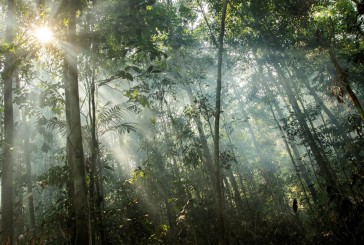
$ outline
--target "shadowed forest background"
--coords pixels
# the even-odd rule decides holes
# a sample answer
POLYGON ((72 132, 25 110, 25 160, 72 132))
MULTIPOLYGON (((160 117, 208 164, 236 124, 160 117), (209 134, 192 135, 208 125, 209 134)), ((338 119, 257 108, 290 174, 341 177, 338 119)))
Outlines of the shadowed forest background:
POLYGON ((0 0, 0 41, 1 103, 0 107, 1 181, 1 245, 40 244, 279 244, 363 244, 364 240, 364 0, 208 0, 0 0))

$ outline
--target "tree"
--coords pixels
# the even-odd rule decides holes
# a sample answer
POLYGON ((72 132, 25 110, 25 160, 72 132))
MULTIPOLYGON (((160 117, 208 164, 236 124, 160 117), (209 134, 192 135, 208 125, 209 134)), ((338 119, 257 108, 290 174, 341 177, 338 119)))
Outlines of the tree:
POLYGON ((15 150, 14 145, 14 133, 13 110, 13 89, 14 71, 16 67, 15 51, 15 47, 14 43, 15 39, 16 22, 15 1, 11 0, 7 0, 7 24, 5 33, 6 37, 5 41, 8 46, 5 56, 5 61, 4 70, 2 76, 4 83, 4 134, 4 154, 2 168, 1 196, 2 204, 2 212, 1 216, 2 220, 2 233, 1 244, 13 244, 13 228, 13 188, 14 154, 15 150))
POLYGON ((339 40, 338 36, 342 33, 352 33, 358 36, 362 35, 362 30, 357 27, 362 25, 362 20, 360 16, 363 10, 363 4, 361 1, 352 1, 342 0, 337 2, 327 3, 321 6, 317 6, 313 15, 315 23, 318 27, 315 33, 316 38, 321 47, 325 49, 329 55, 330 60, 335 70, 334 86, 337 86, 338 90, 335 94, 340 100, 347 93, 357 112, 364 122, 364 110, 359 98, 358 97, 352 87, 352 83, 349 78, 349 75, 339 60, 338 55, 339 48, 345 48, 353 52, 353 50, 360 53, 362 48, 360 46, 360 40, 343 40, 339 40), (345 13, 335 16, 333 15, 333 12, 345 13), (356 47, 351 46, 352 41, 356 42, 356 47), (353 6, 353 2, 356 4, 356 12, 353 6))
MULTIPOLYGON (((67 151, 69 155, 68 159, 70 168, 73 187, 73 198, 75 226, 74 244, 91 244, 90 223, 89 205, 88 201, 85 174, 85 166, 81 128, 78 82, 77 53, 65 52, 64 76, 66 95, 66 114, 68 131, 67 140, 67 151)), ((77 45, 76 22, 77 13, 80 9, 81 6, 79 1, 73 1, 69 0, 68 3, 69 9, 66 42, 75 47, 77 45)))
POLYGON ((216 96, 215 115, 214 138, 214 162, 216 174, 216 180, 217 202, 217 213, 218 235, 220 244, 227 244, 227 239, 224 214, 224 197, 223 192, 221 171, 220 160, 220 124, 221 102, 221 97, 222 75, 222 63, 223 49, 225 30, 225 24, 227 8, 228 0, 224 0, 222 7, 221 22, 218 46, 218 64, 217 77, 216 96))

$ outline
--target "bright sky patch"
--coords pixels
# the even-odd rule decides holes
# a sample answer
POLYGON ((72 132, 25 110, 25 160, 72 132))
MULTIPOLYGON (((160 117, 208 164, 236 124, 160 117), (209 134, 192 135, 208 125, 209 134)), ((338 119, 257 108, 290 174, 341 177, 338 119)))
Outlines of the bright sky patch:
POLYGON ((40 27, 35 30, 35 37, 43 44, 45 44, 51 42, 53 39, 53 33, 46 27, 40 27))

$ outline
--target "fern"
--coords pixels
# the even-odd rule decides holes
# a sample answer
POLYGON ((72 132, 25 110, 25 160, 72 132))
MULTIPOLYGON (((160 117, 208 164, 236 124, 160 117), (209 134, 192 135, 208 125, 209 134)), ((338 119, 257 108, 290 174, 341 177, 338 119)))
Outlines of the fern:
POLYGON ((37 125, 40 126, 46 126, 48 129, 57 130, 61 133, 65 133, 66 131, 67 125, 65 121, 61 120, 60 120, 56 117, 55 117, 48 119, 43 116, 38 116, 37 119, 37 125))
POLYGON ((66 132, 67 126, 66 122, 62 120, 60 120, 56 117, 52 117, 54 118, 49 119, 47 123, 47 127, 53 130, 58 130, 59 132, 64 133, 66 132))
POLYGON ((98 118, 99 131, 102 135, 103 134, 108 131, 116 130, 117 131, 121 134, 127 132, 134 131, 137 129, 131 124, 133 123, 127 123, 123 121, 125 121, 126 111, 130 111, 126 105, 124 104, 118 104, 108 108, 106 108, 110 106, 111 102, 109 100, 102 108, 99 113, 98 118))

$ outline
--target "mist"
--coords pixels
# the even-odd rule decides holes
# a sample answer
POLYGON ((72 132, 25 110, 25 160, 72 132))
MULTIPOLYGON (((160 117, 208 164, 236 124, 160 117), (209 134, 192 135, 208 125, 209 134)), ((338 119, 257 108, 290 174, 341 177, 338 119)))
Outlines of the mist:
POLYGON ((1 244, 308 244, 359 244, 363 242, 364 121, 363 98, 363 14, 361 1, 244 1, 177 0, 61 1, 14 1, 0 1, 1 132, 1 244))

